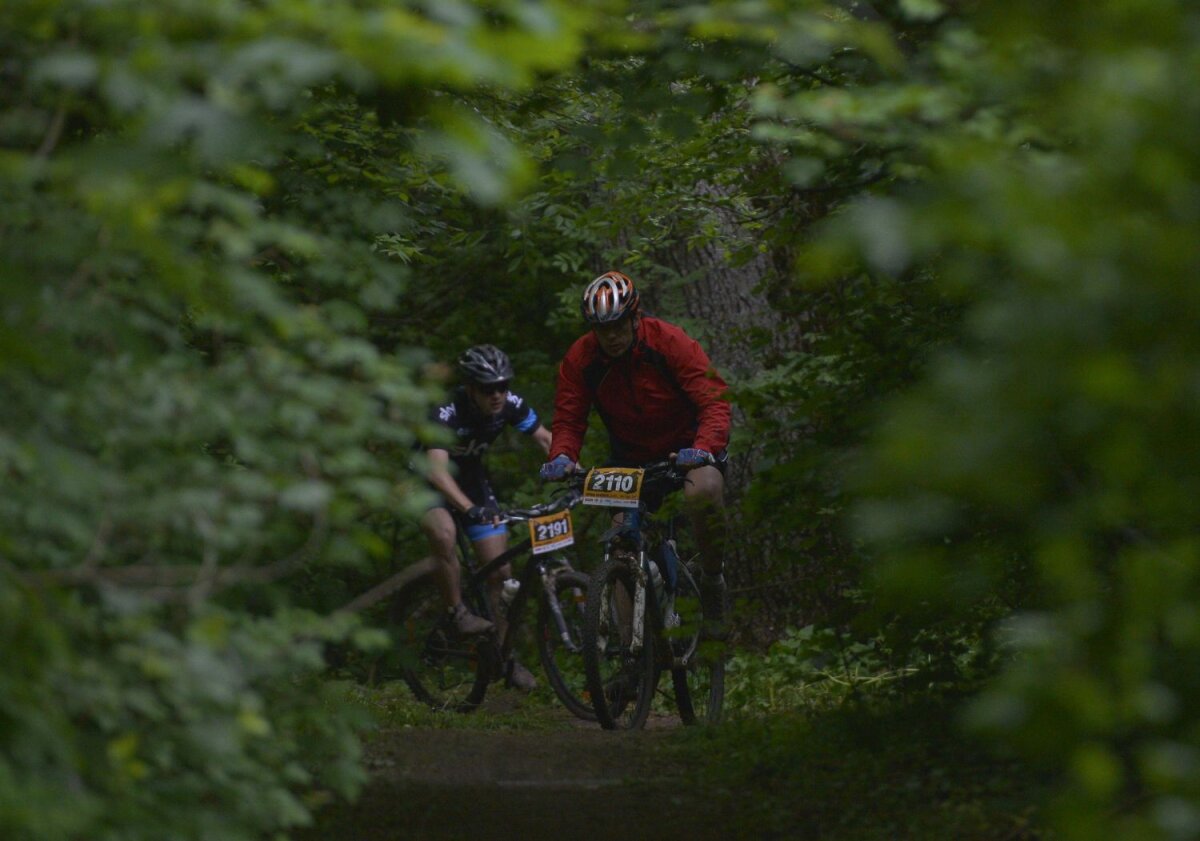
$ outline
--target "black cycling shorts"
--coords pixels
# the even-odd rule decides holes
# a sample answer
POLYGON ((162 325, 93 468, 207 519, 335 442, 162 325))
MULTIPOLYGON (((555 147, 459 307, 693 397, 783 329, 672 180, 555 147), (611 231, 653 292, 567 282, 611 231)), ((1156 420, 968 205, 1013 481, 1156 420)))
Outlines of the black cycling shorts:
MULTIPOLYGON (((459 481, 460 488, 473 504, 499 510, 500 504, 489 483, 485 478, 479 477, 471 481, 459 481)), ((465 530, 469 539, 473 542, 492 536, 508 534, 506 524, 495 525, 487 523, 465 525, 465 530)), ((457 522, 462 522, 461 515, 451 503, 439 493, 437 501, 430 506, 430 510, 440 507, 450 512, 457 522)))

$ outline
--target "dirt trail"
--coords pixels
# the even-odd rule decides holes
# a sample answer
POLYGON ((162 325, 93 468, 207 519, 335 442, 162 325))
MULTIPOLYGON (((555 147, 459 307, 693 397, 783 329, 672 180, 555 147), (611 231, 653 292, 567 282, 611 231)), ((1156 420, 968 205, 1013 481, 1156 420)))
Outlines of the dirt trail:
POLYGON ((637 732, 606 732, 563 715, 549 730, 493 731, 406 728, 383 733, 367 748, 372 780, 356 804, 327 810, 316 829, 302 836, 303 841, 390 841, 394 839, 495 841, 539 839, 725 839, 738 837, 732 815, 732 794, 698 790, 687 771, 661 758, 661 745, 677 722, 669 719, 654 720, 648 730, 637 732))

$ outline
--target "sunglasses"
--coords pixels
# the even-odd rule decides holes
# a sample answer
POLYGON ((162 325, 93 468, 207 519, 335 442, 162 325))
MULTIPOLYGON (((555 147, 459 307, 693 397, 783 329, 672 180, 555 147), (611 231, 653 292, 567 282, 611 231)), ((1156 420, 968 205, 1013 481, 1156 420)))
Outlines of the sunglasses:
POLYGON ((493 395, 509 392, 509 383, 506 381, 495 383, 475 386, 479 391, 485 395, 493 395))

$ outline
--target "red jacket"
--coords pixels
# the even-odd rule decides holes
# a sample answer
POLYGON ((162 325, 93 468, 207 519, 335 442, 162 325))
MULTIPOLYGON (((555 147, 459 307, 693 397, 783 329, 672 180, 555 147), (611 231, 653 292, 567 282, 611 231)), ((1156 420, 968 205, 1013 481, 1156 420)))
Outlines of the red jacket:
POLYGON ((570 347, 559 368, 549 459, 564 453, 577 462, 587 425, 589 411, 594 404, 608 431, 614 460, 636 464, 656 460, 687 446, 718 453, 728 445, 731 420, 731 407, 724 397, 727 385, 712 367, 702 347, 679 327, 652 317, 640 317, 637 322, 634 344, 630 351, 615 359, 604 356, 593 333, 589 331, 570 347))

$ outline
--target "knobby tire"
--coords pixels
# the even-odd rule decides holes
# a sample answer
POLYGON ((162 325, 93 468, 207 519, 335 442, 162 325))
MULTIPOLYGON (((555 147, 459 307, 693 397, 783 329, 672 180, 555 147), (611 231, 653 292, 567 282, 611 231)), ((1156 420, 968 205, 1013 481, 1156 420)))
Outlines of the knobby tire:
POLYGON ((544 592, 539 602, 536 637, 540 659, 550 684, 557 697, 572 714, 584 720, 595 721, 596 715, 586 690, 582 658, 586 600, 590 580, 587 575, 573 570, 564 570, 554 575, 554 591, 576 651, 572 652, 560 637, 559 629, 552 612, 548 597, 544 592))
POLYGON ((606 729, 641 729, 648 717, 659 675, 658 665, 654 655, 654 628, 649 616, 645 617, 643 644, 639 652, 630 651, 632 610, 635 588, 635 578, 631 567, 637 559, 615 552, 597 569, 590 582, 586 606, 583 640, 583 659, 587 690, 598 722, 606 729), (624 608, 618 605, 618 591, 628 596, 624 608))
MULTIPOLYGON (((699 567, 691 563, 680 563, 675 608, 680 617, 680 626, 666 632, 675 657, 688 656, 687 666, 670 668, 676 703, 682 721, 685 725, 714 724, 720 720, 723 705, 725 664, 723 644, 706 638, 703 631, 705 620, 711 618, 704 616, 697 582, 699 567)), ((723 614, 727 618, 729 608, 726 604, 723 614)))

